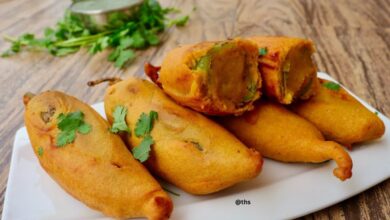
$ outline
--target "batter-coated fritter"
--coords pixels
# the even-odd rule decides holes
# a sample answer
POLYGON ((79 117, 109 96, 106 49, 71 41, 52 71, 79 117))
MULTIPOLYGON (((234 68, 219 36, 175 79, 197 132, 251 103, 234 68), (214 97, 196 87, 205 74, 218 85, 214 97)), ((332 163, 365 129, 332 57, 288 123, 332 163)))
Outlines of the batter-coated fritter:
MULTIPOLYGON (((147 114, 152 110, 158 113, 158 118, 154 123, 151 133, 154 143, 151 147, 151 155, 145 163, 152 172, 171 183, 192 194, 209 194, 223 189, 242 181, 256 177, 260 172, 262 165, 262 159, 259 153, 252 149, 249 149, 231 134, 216 123, 202 115, 177 104, 165 95, 161 89, 146 80, 131 78, 108 87, 104 101, 106 114, 109 121, 113 123, 113 112, 116 106, 124 106, 128 111, 126 118, 127 125, 133 130, 142 112, 147 114)), ((142 139, 133 134, 127 135, 127 140, 131 147, 139 145, 142 139)))
POLYGON ((337 89, 330 89, 326 87, 327 80, 319 79, 320 85, 317 94, 310 99, 304 102, 299 102, 292 106, 292 110, 314 124, 324 135, 326 139, 336 141, 346 146, 351 147, 351 144, 361 142, 373 140, 379 138, 384 134, 385 130, 384 124, 381 120, 375 113, 370 111, 341 87, 337 89))
POLYGON ((70 194, 90 207, 100 211, 109 216, 121 218, 146 217, 150 219, 167 219, 170 215, 173 205, 171 200, 158 183, 139 162, 135 160, 124 144, 120 137, 109 132, 109 124, 96 112, 89 106, 72 97, 60 92, 48 91, 32 98, 26 97, 25 123, 33 149, 37 156, 42 167, 58 184, 70 194), (56 147, 56 139, 60 131, 57 127, 57 118, 60 113, 68 113, 82 110, 84 114, 84 122, 92 126, 90 132, 84 135, 77 133, 74 142, 61 147, 56 147))
POLYGON ((193 45, 185 45, 174 49, 166 55, 161 66, 159 77, 156 76, 156 69, 146 67, 145 71, 150 78, 156 83, 161 86, 164 91, 176 101, 182 105, 187 106, 197 111, 211 115, 217 115, 240 114, 253 108, 253 102, 260 97, 261 75, 259 74, 257 61, 258 51, 256 45, 248 40, 238 39, 216 42, 205 42, 193 45))
POLYGON ((263 37, 258 36, 247 38, 256 44, 259 50, 259 67, 266 96, 274 99, 283 104, 289 104, 298 99, 306 99, 315 93, 315 85, 313 82, 316 77, 317 73, 316 67, 311 57, 315 50, 313 43, 309 40, 296 38, 280 37, 263 37))
POLYGON ((279 104, 267 101, 262 101, 256 105, 254 110, 239 117, 231 117, 221 118, 220 121, 223 125, 240 139, 244 143, 248 146, 256 148, 263 156, 280 161, 287 162, 299 162, 318 163, 333 159, 337 163, 338 167, 333 170, 334 175, 343 180, 351 177, 352 173, 352 161, 350 157, 343 147, 334 142, 329 141, 325 141, 321 133, 309 122, 295 114, 289 111, 279 104))

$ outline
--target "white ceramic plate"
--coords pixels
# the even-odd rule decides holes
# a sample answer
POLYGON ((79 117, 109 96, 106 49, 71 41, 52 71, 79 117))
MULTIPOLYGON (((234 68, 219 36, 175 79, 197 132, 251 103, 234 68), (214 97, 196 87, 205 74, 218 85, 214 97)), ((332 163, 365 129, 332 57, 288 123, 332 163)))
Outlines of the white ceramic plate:
MULTIPOLYGON (((180 197, 171 195, 174 201, 174 211, 171 219, 281 219, 298 217, 321 209, 346 199, 361 192, 390 177, 390 134, 388 130, 390 126, 390 120, 383 115, 378 113, 388 129, 383 138, 377 141, 363 144, 357 147, 350 153, 354 163, 353 172, 353 177, 343 183, 333 176, 332 171, 335 166, 335 162, 328 162, 321 164, 291 164, 281 163, 270 160, 265 160, 262 173, 255 179, 238 185, 218 193, 207 196, 192 196, 171 185, 163 184, 169 189, 180 194, 180 197), (236 200, 247 200, 246 204, 236 205, 236 200)), ((69 195, 48 176, 40 166, 31 148, 25 128, 21 128, 16 133, 3 212, 3 220, 35 219, 39 220, 50 219, 77 220, 108 219, 98 212, 91 209, 69 195)), ((93 106, 99 113, 103 114, 103 104, 99 103, 93 106)), ((321 78, 331 79, 326 73, 318 73, 321 78)), ((371 111, 375 110, 360 99, 371 111)))

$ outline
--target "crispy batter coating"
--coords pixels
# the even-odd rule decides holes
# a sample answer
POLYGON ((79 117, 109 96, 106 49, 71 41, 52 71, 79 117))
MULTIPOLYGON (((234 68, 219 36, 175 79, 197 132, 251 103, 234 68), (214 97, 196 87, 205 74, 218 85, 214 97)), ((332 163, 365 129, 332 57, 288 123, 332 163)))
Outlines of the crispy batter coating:
MULTIPOLYGON (((165 92, 181 105, 187 106, 197 111, 211 115, 217 115, 240 114, 253 108, 253 102, 260 97, 261 77, 259 73, 257 61, 258 50, 255 44, 247 40, 238 39, 216 42, 205 42, 193 45, 185 45, 174 49, 167 54, 162 63, 158 81, 154 74, 148 74, 156 84, 160 85, 165 92)), ((149 73, 152 68, 146 68, 144 72, 149 73)))
POLYGON ((319 79, 320 85, 317 94, 307 101, 303 102, 299 102, 292 106, 292 110, 314 124, 324 135, 326 139, 336 141, 348 147, 355 143, 373 140, 381 137, 385 131, 385 126, 381 119, 373 112, 370 111, 354 98, 346 91, 342 88, 334 90, 325 87, 324 84, 330 81, 319 79))
POLYGON ((263 156, 280 161, 287 162, 296 162, 319 163, 332 159, 336 162, 338 166, 333 172, 335 176, 342 180, 350 178, 352 174, 352 161, 350 157, 343 147, 334 142, 329 141, 325 141, 321 133, 309 122, 283 107, 282 105, 268 101, 262 101, 256 105, 254 110, 239 117, 232 117, 221 118, 220 122, 229 130, 248 146, 256 148, 263 156))
MULTIPOLYGON (((259 153, 252 149, 249 149, 231 134, 216 123, 198 113, 177 104, 165 95, 162 90, 146 80, 130 78, 107 88, 104 101, 107 118, 112 124, 113 118, 113 112, 116 106, 121 105, 128 109, 126 120, 132 131, 142 112, 147 114, 152 110, 158 112, 158 119, 154 123, 151 135, 154 141, 150 157, 145 163, 152 172, 171 183, 192 194, 209 194, 223 189, 242 181, 256 177, 260 172, 262 165, 262 158, 259 153)), ((132 134, 125 137, 131 146, 137 146, 143 140, 132 134)))
POLYGON ((283 104, 289 104, 298 99, 306 99, 315 93, 315 85, 312 81, 316 78, 317 72, 316 67, 311 57, 315 50, 313 43, 309 40, 296 38, 282 37, 264 37, 256 36, 248 38, 248 39, 255 43, 259 49, 259 68, 261 73, 265 95, 283 104), (266 53, 267 54, 262 54, 262 50, 266 53))
POLYGON ((32 98, 26 95, 25 123, 33 149, 37 156, 42 167, 58 184, 70 194, 90 207, 100 211, 106 215, 118 218, 146 217, 150 219, 168 219, 173 208, 172 201, 162 189, 158 183, 139 162, 135 160, 124 144, 120 137, 109 132, 109 124, 96 112, 92 108, 73 97, 57 91, 48 91, 32 98), (92 126, 92 130, 86 135, 77 134, 74 142, 61 147, 56 146, 56 138, 59 132, 56 119, 60 113, 74 112, 79 110, 83 112, 85 122, 92 126), (42 155, 37 154, 40 148, 44 149, 42 155))

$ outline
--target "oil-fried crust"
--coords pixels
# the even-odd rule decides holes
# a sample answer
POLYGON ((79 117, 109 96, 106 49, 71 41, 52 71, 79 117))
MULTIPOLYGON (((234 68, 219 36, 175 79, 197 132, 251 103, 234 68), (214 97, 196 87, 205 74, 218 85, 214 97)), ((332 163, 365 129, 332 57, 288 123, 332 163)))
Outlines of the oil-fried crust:
MULTIPOLYGON (((179 105, 166 96, 162 90, 148 81, 134 78, 130 78, 108 88, 104 100, 107 119, 112 122, 112 113, 117 104, 125 107, 129 110, 125 121, 133 128, 142 112, 147 114, 152 110, 158 112, 158 118, 154 123, 151 135, 154 142, 150 156, 145 165, 155 174, 169 182, 192 194, 208 194, 219 191, 240 182, 256 177, 260 172, 262 165, 262 159, 259 153, 252 149, 249 149, 230 133, 217 124, 201 114, 179 105)), ((142 139, 131 134, 126 136, 127 141, 132 146, 138 146, 142 139)))
POLYGON ((370 111, 354 98, 345 90, 341 87, 337 90, 328 89, 323 84, 330 81, 320 79, 317 93, 310 99, 304 102, 298 102, 292 106, 292 110, 314 124, 324 135, 326 139, 335 141, 349 147, 353 144, 356 143, 373 140, 381 137, 385 131, 385 127, 383 122, 375 113, 370 111))
MULTIPOLYGON (((223 42, 205 42, 193 45, 185 45, 174 49, 166 55, 162 64, 158 82, 161 83, 163 90, 178 103, 203 113, 211 115, 219 115, 240 114, 253 108, 253 102, 260 97, 261 80, 261 76, 258 71, 257 64, 257 49, 255 45, 247 40, 239 39, 236 39, 223 42), (249 76, 254 80, 253 96, 245 101, 234 101, 220 97, 215 92, 215 86, 227 86, 221 82, 216 82, 217 85, 212 84, 211 70, 216 70, 212 62, 210 71, 199 71, 195 69, 196 65, 200 58, 205 56, 216 46, 224 43, 237 45, 241 53, 245 53, 246 65, 248 65, 248 72, 245 77, 249 76)), ((237 85, 224 93, 229 94, 243 94, 247 92, 247 87, 242 88, 238 86, 240 82, 231 82, 237 85)), ((222 78, 237 78, 232 71, 226 69, 226 72, 221 72, 215 73, 222 78)))
POLYGON ((219 119, 220 123, 238 137, 241 141, 247 145, 255 148, 265 157, 284 162, 295 162, 320 163, 329 160, 334 160, 338 167, 334 169, 334 175, 341 180, 349 179, 352 175, 352 161, 350 157, 343 147, 334 142, 329 141, 325 141, 320 131, 316 129, 314 125, 290 111, 278 103, 267 101, 262 101, 256 105, 254 110, 239 117, 228 117, 219 119))
POLYGON ((172 201, 158 183, 139 162, 135 160, 124 144, 120 137, 109 132, 109 124, 95 111, 89 106, 72 97, 58 91, 48 91, 29 99, 26 104, 25 117, 25 123, 33 149, 37 156, 42 167, 61 187, 74 197, 92 208, 100 211, 106 215, 119 218, 147 217, 151 219, 167 219, 171 214, 173 207, 172 201), (83 112, 85 122, 91 125, 91 131, 85 135, 77 134, 73 143, 60 147, 56 147, 56 138, 59 132, 56 119, 60 113, 67 113, 81 110, 83 112), (41 155, 37 154, 39 148, 43 149, 41 155))

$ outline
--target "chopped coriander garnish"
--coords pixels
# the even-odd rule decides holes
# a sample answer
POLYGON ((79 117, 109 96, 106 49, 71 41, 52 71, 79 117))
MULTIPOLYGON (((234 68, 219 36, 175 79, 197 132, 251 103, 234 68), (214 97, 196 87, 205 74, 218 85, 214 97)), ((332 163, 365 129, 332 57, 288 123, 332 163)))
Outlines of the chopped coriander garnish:
POLYGON ((58 134, 56 142, 57 147, 61 147, 65 145, 73 142, 75 138, 76 134, 77 133, 73 130, 74 131, 63 131, 58 134))
POLYGON ((328 81, 330 82, 326 82, 322 84, 323 86, 329 89, 334 91, 338 91, 340 89, 340 85, 336 83, 332 82, 328 81))
POLYGON ((138 159, 141 163, 145 162, 149 157, 149 154, 151 150, 151 145, 154 144, 154 141, 150 135, 148 135, 144 137, 140 144, 132 149, 132 151, 134 158, 138 159))
POLYGON ((155 0, 144 0, 142 4, 131 13, 117 12, 113 12, 109 14, 107 20, 108 24, 105 27, 99 28, 91 22, 86 23, 84 17, 71 12, 70 10, 66 10, 63 18, 57 22, 55 28, 46 28, 42 37, 38 39, 34 34, 27 33, 15 38, 7 36, 3 38, 11 43, 11 47, 0 55, 4 58, 20 52, 25 49, 32 51, 45 51, 55 56, 65 56, 77 52, 81 48, 87 48, 90 54, 95 54, 111 47, 114 50, 108 55, 108 60, 114 63, 116 67, 121 68, 130 63, 136 58, 136 54, 134 50, 143 49, 160 44, 160 38, 159 34, 163 32, 172 25, 185 26, 189 19, 188 15, 172 19, 168 18, 168 14, 176 13, 180 10, 173 8, 164 8, 155 0))
POLYGON ((269 50, 265 47, 261 48, 258 50, 259 55, 262 56, 266 55, 268 51, 269 50))
POLYGON ((181 195, 177 193, 172 191, 167 188, 162 186, 162 189, 165 190, 165 191, 170 193, 176 196, 180 196, 181 195))
POLYGON ((91 128, 92 127, 88 124, 84 123, 80 125, 77 131, 82 134, 88 134, 90 132, 91 128))
POLYGON ((39 156, 42 156, 44 152, 43 147, 39 146, 37 152, 39 156))
POLYGON ((127 109, 123 106, 116 106, 114 110, 113 115, 114 121, 110 130, 113 133, 123 132, 127 132, 130 133, 130 130, 126 122, 127 109))
POLYGON ((376 111, 375 110, 375 115, 379 115, 380 114, 376 111))
POLYGON ((150 111, 148 115, 144 113, 141 114, 140 117, 137 122, 134 131, 137 137, 143 137, 143 139, 140 144, 132 149, 132 151, 134 158, 138 159, 141 163, 146 161, 149 157, 149 154, 151 150, 151 145, 154 144, 154 141, 150 134, 151 131, 153 127, 154 120, 157 120, 158 116, 158 113, 154 111, 150 111))
POLYGON ((80 111, 75 111, 77 112, 73 112, 65 114, 62 113, 58 116, 57 121, 58 121, 57 126, 60 131, 57 137, 56 142, 57 147, 61 147, 66 145, 67 144, 74 142, 76 136, 76 132, 79 132, 81 134, 88 134, 91 130, 91 126, 88 124, 84 122, 84 113, 80 111))
POLYGON ((138 137, 142 137, 150 133, 153 127, 153 123, 158 117, 158 113, 154 111, 150 111, 148 115, 144 113, 141 114, 136 124, 136 126, 134 131, 136 136, 138 137))

